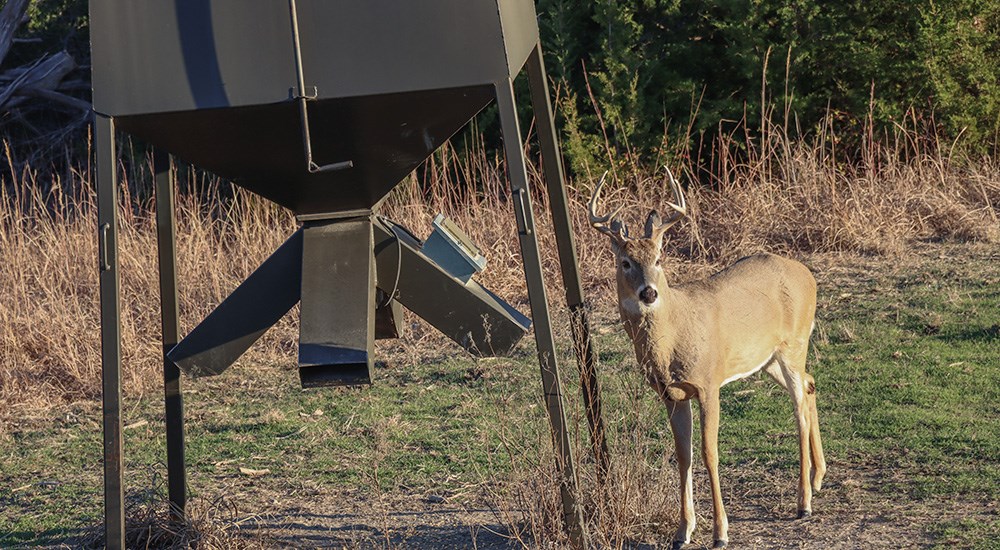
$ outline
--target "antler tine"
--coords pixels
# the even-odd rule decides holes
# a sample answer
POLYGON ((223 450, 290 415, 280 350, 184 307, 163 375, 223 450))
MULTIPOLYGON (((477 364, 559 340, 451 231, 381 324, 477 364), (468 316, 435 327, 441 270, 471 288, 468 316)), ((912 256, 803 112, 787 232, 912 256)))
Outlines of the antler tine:
POLYGON ((593 193, 588 205, 589 220, 592 226, 599 231, 607 234, 617 239, 625 239, 624 233, 620 230, 616 231, 609 226, 609 222, 613 220, 621 210, 622 205, 611 213, 603 216, 597 215, 597 204, 603 187, 605 183, 608 172, 606 171, 602 176, 598 184, 593 193))
POLYGON ((683 191, 677 180, 673 176, 668 166, 664 166, 667 174, 670 180, 671 187, 676 203, 672 202, 666 203, 675 211, 661 226, 665 226, 672 225, 687 215, 687 206, 683 191))

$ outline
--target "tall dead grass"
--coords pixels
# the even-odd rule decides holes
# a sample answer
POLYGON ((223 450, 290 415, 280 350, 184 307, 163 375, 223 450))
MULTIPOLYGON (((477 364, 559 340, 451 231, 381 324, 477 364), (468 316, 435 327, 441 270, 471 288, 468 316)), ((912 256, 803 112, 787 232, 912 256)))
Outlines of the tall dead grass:
MULTIPOLYGON (((1000 164, 990 158, 957 161, 946 146, 911 123, 886 134, 864 129, 859 150, 846 155, 837 150, 840 140, 830 123, 810 141, 792 141, 781 126, 767 127, 756 137, 738 140, 729 133, 711 139, 715 151, 708 184, 688 186, 691 215, 670 238, 666 253, 677 260, 677 278, 684 279, 751 252, 766 250, 789 254, 820 251, 901 254, 914 239, 964 239, 1000 242, 1000 164), (748 143, 741 156, 729 153, 748 143)), ((0 435, 4 418, 16 410, 99 396, 100 362, 96 246, 96 209, 90 167, 84 166, 62 178, 40 182, 38 173, 27 168, 0 175, 0 403, 0 435)), ((232 194, 204 176, 186 169, 179 177, 192 191, 177 196, 178 266, 182 332, 191 329, 295 229, 291 214, 237 188, 232 194)), ((449 214, 486 250, 491 264, 480 280, 511 302, 524 304, 525 294, 503 163, 477 143, 464 156, 447 146, 430 159, 421 180, 414 174, 401 184, 383 207, 383 214, 426 236, 434 212, 449 214)), ((122 167, 125 191, 121 204, 120 240, 124 384, 127 392, 149 392, 158 387, 160 363, 154 208, 145 190, 148 168, 141 163, 122 167)), ((584 205, 598 174, 573 181, 570 196, 583 281, 593 301, 608 304, 611 277, 606 240, 587 228, 584 205)), ((649 209, 669 198, 664 174, 616 162, 606 203, 625 203, 624 216, 638 228, 649 209)), ((291 364, 298 331, 295 314, 287 316, 240 360, 253 363, 291 364)), ((545 193, 535 195, 546 275, 558 297, 558 266, 545 193)), ((684 181, 706 173, 689 162, 671 165, 684 181)), ((422 330, 416 330, 417 341, 438 341, 422 330)), ((529 173, 537 191, 541 188, 537 169, 529 173)), ((694 158, 692 151, 679 151, 678 158, 694 158)), ((18 166, 7 148, 7 166, 18 166)))
MULTIPOLYGON (((657 547, 672 536, 678 522, 679 492, 672 443, 662 404, 649 396, 648 387, 637 369, 610 374, 607 370, 602 372, 604 387, 623 399, 612 406, 606 401, 604 418, 612 460, 602 483, 598 482, 596 468, 589 447, 589 437, 582 407, 572 400, 567 412, 574 435, 574 451, 580 483, 577 497, 583 511, 591 546, 601 548, 657 547)), ((548 427, 525 421, 525 411, 511 408, 508 396, 489 396, 497 415, 497 435, 504 451, 493 458, 498 461, 484 476, 492 482, 484 485, 496 516, 513 544, 526 548, 569 548, 571 543, 563 526, 563 511, 560 499, 560 478, 555 466, 556 460, 548 427), (488 472, 508 471, 500 477, 488 472)), ((574 360, 566 356, 564 364, 574 360)), ((566 396, 576 393, 567 389, 566 396)))

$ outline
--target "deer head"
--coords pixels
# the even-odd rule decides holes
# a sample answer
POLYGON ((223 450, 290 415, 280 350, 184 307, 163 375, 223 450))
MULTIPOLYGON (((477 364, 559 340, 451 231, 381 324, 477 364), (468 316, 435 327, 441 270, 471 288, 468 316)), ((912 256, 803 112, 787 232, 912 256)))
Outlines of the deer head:
POLYGON ((657 305, 659 294, 667 288, 660 262, 663 238, 668 229, 686 216, 687 211, 685 198, 679 184, 667 167, 667 173, 675 201, 666 203, 672 211, 665 220, 654 210, 649 213, 645 223, 643 237, 631 238, 626 226, 618 216, 623 207, 603 216, 597 214, 597 205, 601 191, 606 181, 607 171, 602 177, 589 202, 589 219, 594 228, 609 236, 616 261, 616 273, 620 305, 627 310, 638 312, 657 305))

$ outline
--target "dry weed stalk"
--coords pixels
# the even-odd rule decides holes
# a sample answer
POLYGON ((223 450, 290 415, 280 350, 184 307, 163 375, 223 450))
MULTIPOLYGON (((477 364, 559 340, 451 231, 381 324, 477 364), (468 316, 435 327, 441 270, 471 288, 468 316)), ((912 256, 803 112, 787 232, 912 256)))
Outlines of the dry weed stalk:
MULTIPOLYGON (((605 382, 616 387, 611 393, 626 397, 617 407, 607 409, 605 419, 612 461, 603 484, 599 483, 588 443, 585 414, 579 402, 570 407, 570 425, 576 428, 574 454, 581 463, 576 471, 581 478, 579 501, 586 511, 591 543, 598 548, 632 548, 642 544, 655 545, 670 537, 677 523, 679 506, 676 467, 672 451, 663 442, 670 441, 669 426, 659 403, 648 398, 648 389, 632 359, 628 358, 625 366, 605 382), (651 430, 660 432, 660 437, 650 437, 651 430)), ((501 448, 492 458, 498 462, 483 473, 486 496, 512 544, 525 548, 569 547, 569 541, 562 525, 562 510, 559 494, 560 479, 548 432, 541 423, 530 421, 531 412, 512 406, 512 397, 496 392, 486 396, 496 418, 495 429, 501 448)), ((575 392, 568 383, 567 395, 575 392)), ((539 398, 538 407, 544 406, 539 398)))

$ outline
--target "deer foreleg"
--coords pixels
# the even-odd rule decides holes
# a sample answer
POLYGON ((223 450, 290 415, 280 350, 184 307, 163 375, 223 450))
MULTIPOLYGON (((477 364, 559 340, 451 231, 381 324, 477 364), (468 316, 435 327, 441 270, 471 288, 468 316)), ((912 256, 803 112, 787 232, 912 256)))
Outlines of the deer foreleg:
POLYGON ((719 389, 715 388, 711 390, 699 393, 699 399, 701 418, 703 453, 704 461, 710 477, 713 503, 713 522, 714 548, 721 548, 726 547, 728 540, 728 521, 723 503, 718 468, 718 435, 720 415, 719 389))
POLYGON ((671 545, 671 549, 678 549, 689 542, 695 527, 696 519, 694 511, 692 469, 693 454, 692 443, 692 413, 690 400, 680 401, 666 401, 670 416, 670 422, 675 445, 681 492, 680 513, 680 521, 671 545))

